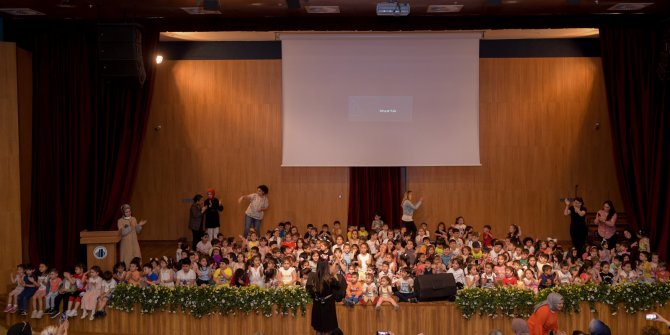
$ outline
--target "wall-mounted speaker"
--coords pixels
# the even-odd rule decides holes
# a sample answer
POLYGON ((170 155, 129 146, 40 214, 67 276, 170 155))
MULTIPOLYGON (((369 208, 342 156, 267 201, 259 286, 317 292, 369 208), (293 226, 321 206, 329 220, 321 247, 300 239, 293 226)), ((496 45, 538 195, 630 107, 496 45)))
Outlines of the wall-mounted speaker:
POLYGON ((212 11, 216 11, 220 10, 220 5, 219 0, 204 0, 203 3, 203 9, 205 10, 212 11))
POLYGON ((286 0, 288 10, 289 9, 297 9, 301 8, 300 0, 286 0))
POLYGON ((133 24, 102 24, 98 26, 97 36, 98 46, 98 62, 101 75, 107 78, 125 79, 136 80, 141 86, 146 78, 146 73, 143 61, 142 52, 142 41, 141 26, 133 24))

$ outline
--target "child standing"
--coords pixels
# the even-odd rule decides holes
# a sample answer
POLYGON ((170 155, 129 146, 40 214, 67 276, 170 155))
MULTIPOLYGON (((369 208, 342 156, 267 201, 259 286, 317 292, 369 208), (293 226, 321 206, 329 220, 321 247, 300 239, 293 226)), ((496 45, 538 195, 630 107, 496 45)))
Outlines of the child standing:
POLYGON ((378 233, 381 231, 384 224, 384 223, 379 212, 375 212, 374 216, 374 220, 372 221, 371 228, 372 231, 378 233))
POLYGON ((97 266, 93 266, 88 272, 87 279, 86 290, 82 297, 81 301, 82 313, 81 319, 85 319, 88 315, 89 310, 90 312, 90 320, 94 320, 94 317, 98 299, 101 293, 102 280, 99 276, 101 269, 97 266))
POLYGON ((16 313, 18 306, 18 297, 24 289, 23 282, 23 278, 25 274, 24 268, 22 264, 17 265, 17 269, 16 273, 10 273, 10 283, 16 285, 15 289, 11 291, 8 295, 8 303, 4 311, 4 312, 9 313, 16 313))
POLYGON ((253 257, 251 266, 249 266, 248 273, 251 285, 255 285, 263 289, 265 285, 264 274, 264 270, 259 254, 253 257))
MULTIPOLYGON (((174 287, 174 274, 173 270, 168 267, 169 264, 167 259, 163 258, 160 261, 159 278, 159 282, 161 286, 174 287)), ((106 280, 103 273, 103 281, 106 280)))
POLYGON ((297 282, 298 278, 297 273, 295 269, 291 264, 293 260, 290 256, 286 256, 282 262, 282 267, 278 269, 278 273, 280 278, 279 282, 280 286, 288 286, 293 285, 297 282))
POLYGON ((482 235, 482 241, 485 247, 490 248, 492 247, 492 242, 493 244, 494 237, 491 231, 492 229, 490 225, 484 225, 482 235))

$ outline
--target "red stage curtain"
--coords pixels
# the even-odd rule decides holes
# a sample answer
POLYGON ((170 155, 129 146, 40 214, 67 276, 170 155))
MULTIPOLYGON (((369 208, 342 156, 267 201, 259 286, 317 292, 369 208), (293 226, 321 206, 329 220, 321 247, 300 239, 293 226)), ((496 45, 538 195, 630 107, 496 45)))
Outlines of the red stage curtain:
POLYGON ((601 27, 600 34, 602 58, 606 84, 616 167, 625 210, 634 227, 643 228, 649 233, 653 249, 658 250, 664 260, 669 254, 670 216, 670 120, 668 98, 670 94, 668 79, 659 72, 660 51, 663 46, 661 28, 655 26, 643 27, 617 27, 601 27))
POLYGON ((79 232, 84 229, 95 230, 115 230, 120 205, 129 201, 138 165, 138 160, 148 118, 154 74, 154 64, 152 60, 158 41, 158 33, 145 31, 143 35, 143 53, 147 76, 144 87, 107 80, 99 75, 96 60, 97 44, 94 26, 46 29, 34 37, 33 64, 34 80, 32 189, 30 231, 30 256, 32 263, 44 262, 61 270, 70 269, 77 261, 85 261, 86 256, 79 244, 79 232))
POLYGON ((391 228, 401 227, 401 222, 402 210, 400 206, 402 199, 402 172, 400 167, 350 167, 350 181, 349 204, 348 225, 360 226, 364 225, 369 232, 376 211, 380 212, 385 223, 388 223, 391 228))

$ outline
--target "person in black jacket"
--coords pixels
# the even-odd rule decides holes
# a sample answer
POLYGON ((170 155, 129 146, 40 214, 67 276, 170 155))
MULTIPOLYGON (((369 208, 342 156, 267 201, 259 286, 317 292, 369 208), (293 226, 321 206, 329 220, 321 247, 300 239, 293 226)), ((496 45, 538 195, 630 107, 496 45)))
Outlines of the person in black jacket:
POLYGON ((336 265, 325 260, 320 260, 317 264, 317 272, 311 273, 307 281, 306 288, 313 299, 311 319, 311 324, 317 335, 332 335, 343 334, 339 327, 336 312, 336 302, 342 300, 346 294, 346 282, 343 276, 337 274, 337 269, 336 265))
POLYGON ((207 198, 204 202, 204 206, 206 209, 204 213, 204 224, 208 234, 212 239, 216 238, 219 232, 220 223, 220 219, 219 212, 223 212, 223 206, 221 202, 215 196, 215 191, 212 187, 207 190, 207 198))
POLYGON ((202 219, 204 212, 208 209, 204 205, 204 200, 202 194, 196 194, 193 198, 193 202, 190 208, 189 213, 189 228, 192 232, 193 236, 192 245, 192 250, 196 250, 197 243, 201 240, 203 232, 202 225, 202 219))

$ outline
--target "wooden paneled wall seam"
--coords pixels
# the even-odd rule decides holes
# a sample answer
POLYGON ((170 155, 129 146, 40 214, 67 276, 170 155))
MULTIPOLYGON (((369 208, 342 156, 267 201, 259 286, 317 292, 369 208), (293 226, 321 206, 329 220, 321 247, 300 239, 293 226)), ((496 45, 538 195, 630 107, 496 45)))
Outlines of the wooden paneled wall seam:
POLYGON ((21 239, 21 178, 19 140, 19 106, 17 60, 17 48, 14 43, 0 42, 0 184, 2 188, 0 195, 0 256, 0 286, 3 292, 9 283, 9 273, 16 270, 16 265, 20 263, 22 246, 21 239))

